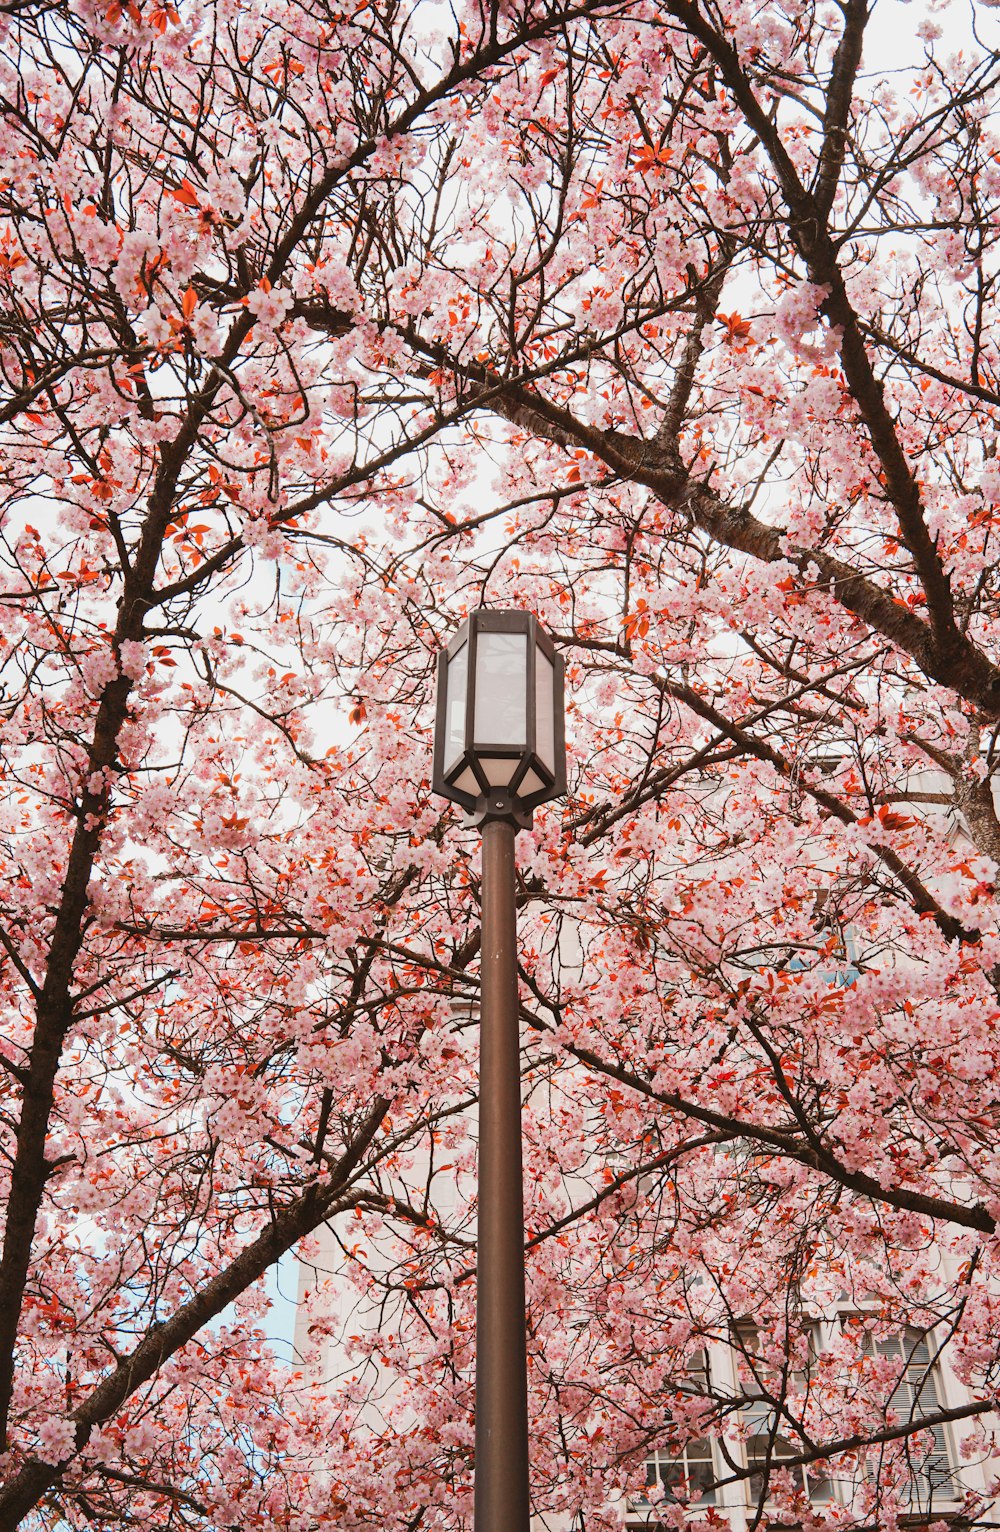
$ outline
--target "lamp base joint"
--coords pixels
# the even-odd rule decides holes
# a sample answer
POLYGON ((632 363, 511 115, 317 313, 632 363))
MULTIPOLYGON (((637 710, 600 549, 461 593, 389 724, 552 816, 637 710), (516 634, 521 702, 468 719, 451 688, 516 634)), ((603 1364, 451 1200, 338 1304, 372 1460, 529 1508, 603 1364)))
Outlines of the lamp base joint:
POLYGON ((482 827, 486 822, 493 820, 509 821, 516 829, 531 829, 533 824, 533 813, 531 809, 526 808, 504 788, 496 788, 478 797, 473 808, 466 811, 463 820, 464 828, 482 827))

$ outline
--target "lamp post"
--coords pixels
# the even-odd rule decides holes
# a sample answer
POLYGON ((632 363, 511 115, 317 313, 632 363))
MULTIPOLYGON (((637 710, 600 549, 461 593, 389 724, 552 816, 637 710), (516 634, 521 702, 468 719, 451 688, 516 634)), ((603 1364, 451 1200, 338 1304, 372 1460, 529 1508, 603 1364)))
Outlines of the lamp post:
POLYGON ((520 1074, 516 949, 515 840, 517 830, 531 826, 534 806, 566 792, 563 710, 563 663, 538 621, 527 612, 477 609, 439 654, 433 790, 466 808, 466 823, 482 832, 482 905, 475 1423, 475 1532, 529 1532, 529 1501, 520 1074))

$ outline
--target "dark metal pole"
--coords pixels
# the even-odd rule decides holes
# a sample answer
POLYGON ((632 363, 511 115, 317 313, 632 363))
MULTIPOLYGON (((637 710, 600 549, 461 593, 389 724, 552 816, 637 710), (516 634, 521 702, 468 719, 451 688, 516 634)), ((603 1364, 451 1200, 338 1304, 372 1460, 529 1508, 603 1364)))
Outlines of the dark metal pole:
POLYGON ((475 1532, 529 1532, 528 1442, 519 1037, 516 963, 515 828, 511 821, 487 819, 482 828, 482 914, 479 1142, 475 1437, 475 1532))

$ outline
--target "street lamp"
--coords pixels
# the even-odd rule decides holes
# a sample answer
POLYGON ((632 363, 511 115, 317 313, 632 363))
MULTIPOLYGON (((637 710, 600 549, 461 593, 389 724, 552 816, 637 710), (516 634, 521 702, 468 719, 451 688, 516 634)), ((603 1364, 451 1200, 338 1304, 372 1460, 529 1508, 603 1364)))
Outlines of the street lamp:
POLYGON ((482 831, 482 894, 475 1433, 475 1532, 529 1532, 528 1442, 520 1073, 516 950, 515 839, 518 829, 531 827, 533 807, 566 792, 563 708, 563 662, 534 616, 516 610, 475 610, 439 655, 433 790, 467 809, 466 823, 482 831))

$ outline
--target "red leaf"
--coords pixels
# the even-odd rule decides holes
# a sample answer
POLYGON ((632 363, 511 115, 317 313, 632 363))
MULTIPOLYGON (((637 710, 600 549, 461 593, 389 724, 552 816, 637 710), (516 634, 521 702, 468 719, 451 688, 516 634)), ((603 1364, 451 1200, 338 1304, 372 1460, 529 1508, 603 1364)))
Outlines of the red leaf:
POLYGON ((181 205, 198 208, 199 204, 197 193, 188 179, 184 178, 179 188, 171 189, 170 193, 181 205))

